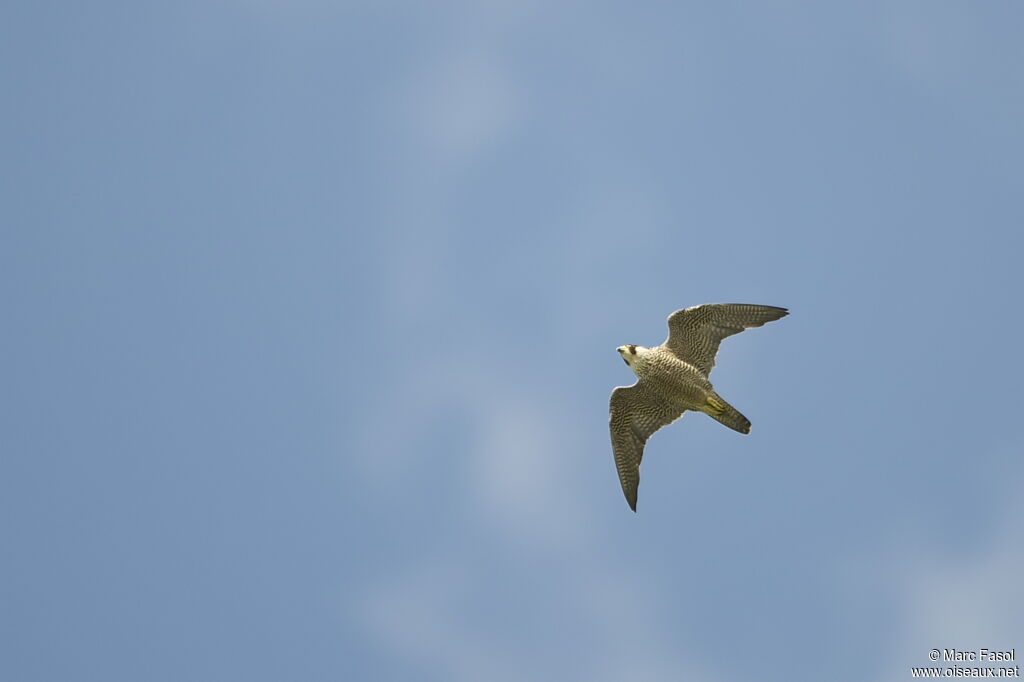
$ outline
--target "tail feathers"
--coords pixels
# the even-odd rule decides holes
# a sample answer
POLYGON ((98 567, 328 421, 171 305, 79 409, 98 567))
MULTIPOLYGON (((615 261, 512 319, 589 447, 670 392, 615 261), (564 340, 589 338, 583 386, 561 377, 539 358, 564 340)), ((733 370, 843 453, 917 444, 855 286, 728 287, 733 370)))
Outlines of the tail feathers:
POLYGON ((706 401, 706 413, 721 423, 730 428, 741 433, 746 434, 750 433, 751 422, 741 413, 716 394, 711 394, 706 401))

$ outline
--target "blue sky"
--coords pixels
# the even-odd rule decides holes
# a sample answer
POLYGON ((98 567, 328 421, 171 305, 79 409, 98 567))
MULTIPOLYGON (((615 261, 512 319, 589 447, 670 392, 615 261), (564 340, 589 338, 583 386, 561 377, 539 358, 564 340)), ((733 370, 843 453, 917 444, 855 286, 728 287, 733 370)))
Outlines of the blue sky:
POLYGON ((867 680, 906 680, 932 648, 1024 649, 1024 442, 1019 432, 1024 150, 1021 7, 1009 2, 781 3, 423 3, 236 0, 168 3, 7 3, 0 10, 3 106, 0 264, 4 308, 1 489, 0 678, 12 680, 867 680), (716 300, 788 306, 790 317, 725 341, 713 377, 718 391, 754 422, 746 438, 694 413, 649 441, 636 516, 628 510, 616 478, 607 435, 607 395, 633 378, 613 349, 622 343, 660 344, 673 309, 716 300))

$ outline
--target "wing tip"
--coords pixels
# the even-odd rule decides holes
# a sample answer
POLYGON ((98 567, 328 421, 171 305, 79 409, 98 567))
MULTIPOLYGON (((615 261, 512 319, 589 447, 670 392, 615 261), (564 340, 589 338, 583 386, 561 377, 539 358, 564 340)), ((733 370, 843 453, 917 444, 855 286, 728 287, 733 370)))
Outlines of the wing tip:
POLYGON ((789 314, 789 309, 785 307, 771 305, 757 304, 739 304, 742 305, 749 305, 754 308, 759 308, 763 312, 767 312, 776 316, 771 319, 778 319, 789 314))
POLYGON ((631 490, 626 489, 624 485, 623 492, 628 505, 634 513, 636 513, 638 492, 637 488, 634 488, 631 490))
POLYGON ((788 308, 776 306, 762 306, 760 306, 763 315, 766 310, 768 314, 765 317, 765 321, 755 326, 759 326, 764 323, 778 320, 790 314, 790 312, 788 308))

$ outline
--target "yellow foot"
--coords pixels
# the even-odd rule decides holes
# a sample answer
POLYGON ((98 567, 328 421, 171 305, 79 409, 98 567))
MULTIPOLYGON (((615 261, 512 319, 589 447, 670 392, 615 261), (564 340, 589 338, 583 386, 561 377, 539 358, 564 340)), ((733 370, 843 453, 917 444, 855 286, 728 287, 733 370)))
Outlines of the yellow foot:
POLYGON ((714 415, 721 415, 726 409, 726 404, 722 401, 714 397, 709 396, 706 400, 706 404, 708 408, 708 412, 714 415))

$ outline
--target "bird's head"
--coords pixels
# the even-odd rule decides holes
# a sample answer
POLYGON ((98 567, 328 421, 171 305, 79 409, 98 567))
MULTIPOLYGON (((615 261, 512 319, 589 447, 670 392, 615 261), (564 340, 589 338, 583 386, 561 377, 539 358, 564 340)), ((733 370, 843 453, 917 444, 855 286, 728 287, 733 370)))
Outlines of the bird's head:
POLYGON ((626 345, 620 346, 616 349, 626 364, 633 369, 637 356, 638 346, 634 344, 628 344, 626 345))

